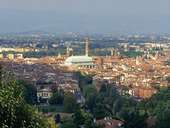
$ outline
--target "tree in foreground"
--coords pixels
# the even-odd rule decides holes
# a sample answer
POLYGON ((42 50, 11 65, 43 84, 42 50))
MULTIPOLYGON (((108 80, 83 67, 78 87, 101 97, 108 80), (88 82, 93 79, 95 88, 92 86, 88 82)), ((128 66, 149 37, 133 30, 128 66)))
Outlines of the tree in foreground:
POLYGON ((84 112, 86 111, 80 108, 78 108, 74 114, 73 116, 73 120, 76 125, 78 128, 82 126, 82 127, 87 128, 99 128, 99 126, 98 126, 94 123, 93 116, 91 113, 87 112, 84 112))
POLYGON ((64 97, 62 92, 61 91, 57 91, 55 92, 54 92, 52 96, 49 100, 49 103, 52 105, 62 105, 63 103, 64 97))
POLYGON ((74 123, 73 119, 69 118, 64 118, 63 121, 62 126, 60 127, 65 128, 77 128, 76 124, 74 123))
MULTIPOLYGON (((34 108, 25 102, 24 98, 23 97, 23 91, 21 87, 16 84, 18 83, 14 80, 5 81, 5 83, 1 78, 0 91, 0 126, 3 128, 48 128, 48 126, 45 120, 41 114, 34 108)), ((3 74, 4 79, 5 78, 9 77, 10 79, 9 75, 3 74)), ((2 74, 1 75, 2 77, 2 74)))
POLYGON ((64 108, 65 112, 72 113, 75 111, 77 106, 76 101, 76 97, 71 93, 66 93, 64 96, 64 108))

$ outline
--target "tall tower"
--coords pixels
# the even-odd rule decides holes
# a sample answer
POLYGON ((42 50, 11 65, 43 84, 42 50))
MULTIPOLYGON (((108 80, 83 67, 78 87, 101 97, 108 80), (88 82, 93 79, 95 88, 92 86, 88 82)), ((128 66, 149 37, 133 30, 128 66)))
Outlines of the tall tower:
POLYGON ((86 38, 85 43, 85 55, 88 56, 89 54, 89 38, 86 38))

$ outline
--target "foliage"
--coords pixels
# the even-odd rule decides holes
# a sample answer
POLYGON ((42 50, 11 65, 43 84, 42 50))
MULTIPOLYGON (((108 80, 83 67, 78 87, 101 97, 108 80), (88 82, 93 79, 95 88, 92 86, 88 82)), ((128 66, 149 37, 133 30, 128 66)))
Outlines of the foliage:
POLYGON ((64 107, 64 111, 70 113, 74 112, 76 109, 76 105, 77 107, 76 102, 76 97, 71 93, 65 93, 64 96, 64 104, 63 102, 64 107))
POLYGON ((57 125, 52 117, 48 118, 48 120, 49 128, 59 128, 59 126, 57 125))
POLYGON ((85 91, 83 93, 86 99, 86 104, 88 108, 92 111, 93 107, 94 107, 97 94, 97 90, 96 90, 95 86, 91 85, 84 87, 83 91, 85 91))
POLYGON ((52 96, 49 100, 49 103, 52 105, 62 105, 63 104, 64 96, 62 92, 58 91, 57 91, 55 92, 54 92, 52 96))
POLYGON ((147 127, 146 120, 148 118, 147 114, 143 114, 141 115, 138 110, 131 110, 131 109, 129 110, 125 109, 121 111, 121 115, 125 121, 125 128, 145 128, 147 127))
POLYGON ((17 82, 16 80, 18 87, 19 85, 21 89, 22 87, 23 93, 22 92, 23 96, 21 97, 24 97, 25 101, 28 103, 33 105, 36 104, 37 100, 37 92, 36 87, 32 85, 28 85, 26 82, 19 80, 17 82))
POLYGON ((79 86, 81 90, 82 92, 84 88, 85 87, 92 84, 92 75, 83 74, 80 72, 76 72, 76 75, 79 80, 79 86))
POLYGON ((120 53, 122 56, 133 57, 135 57, 143 55, 143 52, 135 51, 124 51, 120 53))
POLYGON ((145 101, 143 101, 145 106, 140 108, 144 109, 142 110, 148 111, 146 112, 150 115, 148 116, 156 117, 157 120, 156 125, 157 128, 165 128, 170 127, 170 115, 169 117, 170 113, 170 88, 161 88, 159 92, 149 99, 145 101))
MULTIPOLYGON (((47 124, 45 120, 41 114, 34 108, 26 103, 23 97, 23 91, 16 81, 11 79, 11 80, 4 82, 1 81, 0 90, 0 126, 3 128, 47 128, 47 124)), ((10 76, 6 76, 8 77, 3 76, 3 78, 10 78, 10 76)))
MULTIPOLYGON (((81 108, 77 108, 77 109, 73 115, 72 114, 72 118, 69 118, 69 121, 67 118, 67 123, 72 124, 74 124, 74 128, 78 128, 82 127, 87 128, 101 128, 101 127, 96 125, 93 120, 93 115, 91 113, 87 112, 83 109, 81 108)), ((64 122, 63 124, 65 124, 65 119, 64 122)))
POLYGON ((65 118, 64 117, 63 122, 61 126, 61 128, 76 128, 76 124, 74 122, 72 118, 65 118))
POLYGON ((53 113, 60 112, 64 112, 63 107, 64 106, 56 105, 58 106, 54 105, 37 105, 38 110, 44 113, 53 112, 53 113))
POLYGON ((100 119, 102 119, 107 116, 112 116, 113 114, 113 106, 114 102, 118 96, 119 96, 117 92, 113 86, 108 86, 110 85, 103 84, 99 92, 98 93, 95 87, 96 86, 90 85, 84 88, 84 95, 86 99, 86 104, 87 108, 88 108, 95 118, 100 119))
POLYGON ((144 114, 140 114, 138 110, 136 109, 137 105, 137 102, 134 100, 128 97, 123 97, 119 95, 114 85, 104 84, 101 87, 100 91, 97 93, 93 85, 89 87, 84 89, 85 90, 84 94, 86 99, 86 104, 88 108, 89 109, 90 109, 95 118, 99 119, 103 119, 105 117, 112 117, 118 119, 125 120, 126 122, 126 127, 129 128, 134 128, 140 124, 141 127, 145 127, 146 125, 145 121, 146 117, 146 115, 144 114), (91 101, 90 103, 89 105, 89 101, 91 101), (89 96, 93 95, 92 96, 92 97, 89 96), (133 120, 135 121, 130 121, 133 120))

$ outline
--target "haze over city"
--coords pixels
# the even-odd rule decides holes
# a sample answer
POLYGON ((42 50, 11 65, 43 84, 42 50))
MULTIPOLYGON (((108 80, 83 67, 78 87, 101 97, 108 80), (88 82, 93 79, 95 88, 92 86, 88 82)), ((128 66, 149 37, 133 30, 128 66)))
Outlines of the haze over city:
POLYGON ((170 0, 0 0, 0 128, 170 128, 170 24, 170 0))
POLYGON ((137 33, 170 33, 170 24, 169 26, 170 18, 170 0, 0 0, 0 33, 11 33, 33 31, 41 31, 57 33, 73 32, 82 33, 118 33, 122 34, 137 33))

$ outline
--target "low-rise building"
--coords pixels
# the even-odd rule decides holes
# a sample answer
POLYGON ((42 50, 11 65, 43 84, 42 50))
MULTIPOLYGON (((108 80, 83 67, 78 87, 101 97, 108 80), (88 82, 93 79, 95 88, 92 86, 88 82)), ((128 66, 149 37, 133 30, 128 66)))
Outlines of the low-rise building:
POLYGON ((50 88, 44 88, 42 89, 38 89, 37 92, 37 101, 40 103, 48 103, 48 101, 51 97, 52 96, 52 92, 50 88))

